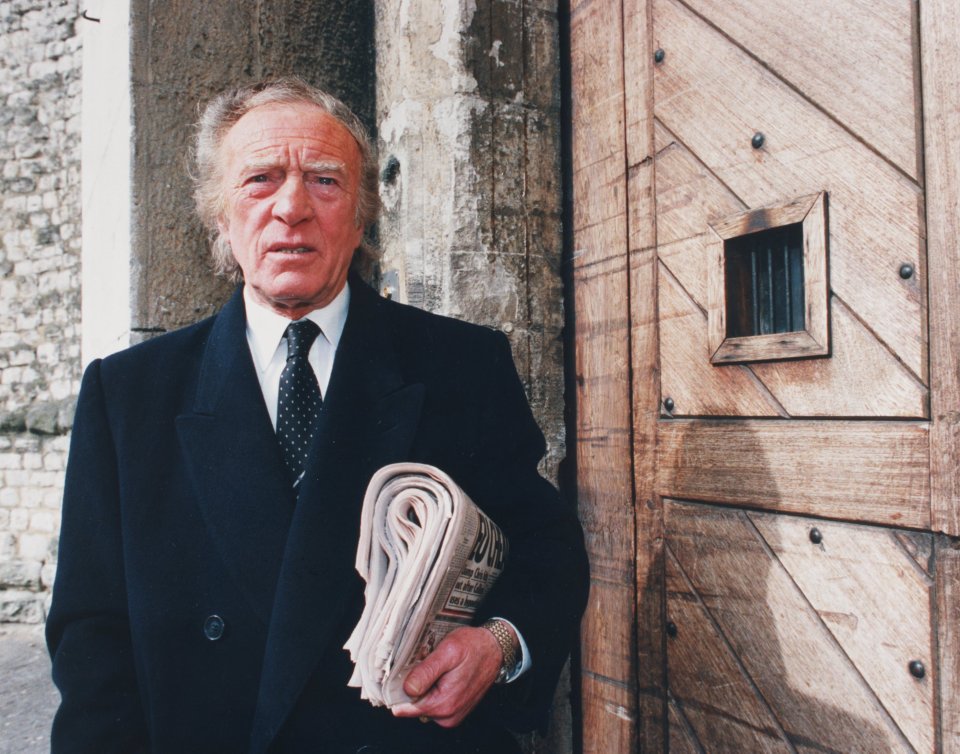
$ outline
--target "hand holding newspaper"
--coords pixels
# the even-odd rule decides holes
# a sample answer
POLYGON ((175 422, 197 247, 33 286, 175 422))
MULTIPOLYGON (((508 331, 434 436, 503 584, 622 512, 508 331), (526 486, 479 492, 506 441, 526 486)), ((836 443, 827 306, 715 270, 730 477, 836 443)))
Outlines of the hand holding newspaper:
POLYGON ((356 666, 348 685, 361 688, 361 696, 376 706, 390 706, 412 700, 403 692, 403 682, 410 669, 427 656, 449 632, 460 626, 469 625, 479 603, 504 567, 508 543, 500 530, 444 472, 430 465, 411 463, 387 465, 372 476, 363 501, 356 568, 366 582, 364 612, 345 646, 356 666))

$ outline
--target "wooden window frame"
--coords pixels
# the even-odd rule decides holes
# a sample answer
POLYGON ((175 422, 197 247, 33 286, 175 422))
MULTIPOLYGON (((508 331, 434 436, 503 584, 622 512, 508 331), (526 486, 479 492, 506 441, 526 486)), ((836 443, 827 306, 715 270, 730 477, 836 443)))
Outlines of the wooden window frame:
POLYGON ((726 218, 709 226, 714 237, 708 245, 708 335, 711 363, 718 365, 745 362, 795 359, 827 356, 830 352, 829 323, 829 291, 827 267, 827 193, 822 192, 795 199, 786 204, 753 210, 726 218), (725 241, 736 237, 801 222, 803 231, 803 249, 805 329, 795 332, 733 337, 727 337, 725 267, 725 241))

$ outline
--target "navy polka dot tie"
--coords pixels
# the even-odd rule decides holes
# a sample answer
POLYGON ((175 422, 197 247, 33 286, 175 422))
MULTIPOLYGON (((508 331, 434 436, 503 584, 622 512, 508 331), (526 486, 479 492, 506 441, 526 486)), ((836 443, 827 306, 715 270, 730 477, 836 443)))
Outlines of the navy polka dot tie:
POLYGON ((280 376, 277 421, 277 433, 285 461, 291 473, 294 486, 298 484, 302 476, 308 452, 315 430, 322 402, 321 394, 315 374, 308 360, 308 353, 314 341, 321 331, 315 323, 306 319, 291 323, 285 333, 288 345, 286 364, 280 376))

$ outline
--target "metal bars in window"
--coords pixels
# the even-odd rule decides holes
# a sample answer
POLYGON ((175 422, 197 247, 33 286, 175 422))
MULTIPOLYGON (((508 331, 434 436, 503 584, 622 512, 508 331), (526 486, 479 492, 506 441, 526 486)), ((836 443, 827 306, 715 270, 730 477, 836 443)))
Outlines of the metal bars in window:
POLYGON ((727 318, 727 337, 737 337, 792 332, 804 330, 803 245, 803 231, 801 222, 757 232, 724 241, 727 318))

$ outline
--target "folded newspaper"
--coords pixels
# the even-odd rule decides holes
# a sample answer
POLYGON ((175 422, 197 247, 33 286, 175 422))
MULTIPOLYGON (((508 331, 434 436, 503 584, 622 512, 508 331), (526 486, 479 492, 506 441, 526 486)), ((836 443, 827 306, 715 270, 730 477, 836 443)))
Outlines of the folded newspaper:
POLYGON ((401 463, 383 467, 371 478, 363 503, 356 569, 366 582, 364 612, 345 646, 356 666, 348 685, 361 688, 361 696, 376 706, 391 706, 411 700, 401 688, 409 670, 429 654, 446 635, 459 626, 469 625, 476 608, 505 565, 507 542, 501 531, 442 470, 425 464, 401 463))

